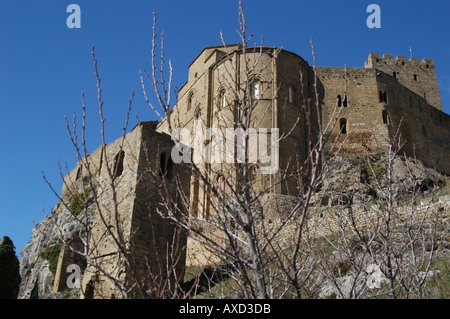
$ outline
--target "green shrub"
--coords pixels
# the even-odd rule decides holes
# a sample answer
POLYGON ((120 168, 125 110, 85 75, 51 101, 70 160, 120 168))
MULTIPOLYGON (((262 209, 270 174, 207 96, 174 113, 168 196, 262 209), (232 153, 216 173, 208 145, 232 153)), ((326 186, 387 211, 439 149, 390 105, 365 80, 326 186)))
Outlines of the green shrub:
POLYGON ((70 202, 70 208, 71 212, 74 216, 78 216, 86 207, 92 190, 89 186, 83 193, 74 193, 70 202))
POLYGON ((373 164, 369 166, 369 165, 364 166, 363 170, 362 171, 362 176, 364 177, 364 181, 372 188, 376 188, 377 187, 377 183, 380 179, 382 177, 387 173, 387 169, 386 166, 381 163, 373 163, 373 164))
POLYGON ((58 244, 53 244, 48 246, 41 251, 40 256, 41 257, 49 262, 49 268, 51 272, 55 275, 57 267, 59 257, 61 249, 61 246, 58 244))

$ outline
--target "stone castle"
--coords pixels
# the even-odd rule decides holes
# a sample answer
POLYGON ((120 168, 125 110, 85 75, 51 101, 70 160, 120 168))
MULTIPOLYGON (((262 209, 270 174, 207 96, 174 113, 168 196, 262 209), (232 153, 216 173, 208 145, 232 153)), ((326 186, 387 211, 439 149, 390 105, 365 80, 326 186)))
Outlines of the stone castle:
MULTIPOLYGON (((295 53, 268 47, 244 50, 240 45, 205 48, 190 65, 188 81, 179 91, 178 100, 171 114, 170 127, 194 130, 194 124, 198 119, 208 128, 233 126, 233 121, 228 123, 223 119, 240 117, 236 110, 243 97, 240 93, 245 88, 251 91, 251 98, 257 100, 252 115, 259 128, 276 128, 288 137, 279 143, 279 172, 268 175, 258 175, 254 187, 256 191, 269 189, 272 194, 289 195, 293 187, 292 181, 278 182, 293 159, 304 161, 308 155, 308 147, 317 136, 318 126, 330 123, 323 154, 324 160, 333 155, 346 156, 376 153, 387 149, 390 141, 400 134, 403 143, 402 150, 407 156, 414 157, 443 174, 450 175, 450 116, 443 113, 435 65, 432 59, 417 60, 371 53, 362 68, 334 67, 313 67, 295 53), (312 117, 317 124, 312 127, 306 123, 312 117)), ((69 202, 74 190, 81 193, 94 183, 97 194, 91 209, 94 216, 100 208, 107 213, 91 221, 89 244, 91 256, 99 256, 110 276, 128 281, 144 277, 148 268, 165 273, 158 261, 168 258, 168 247, 175 236, 186 237, 184 231, 161 218, 159 213, 170 208, 161 206, 160 191, 163 179, 167 186, 164 192, 174 205, 187 200, 189 204, 189 213, 199 218, 208 218, 215 210, 207 186, 192 173, 189 165, 175 164, 170 155, 174 144, 168 133, 170 124, 165 121, 140 123, 127 135, 89 155, 87 160, 79 163, 66 177, 61 197, 69 202), (111 232, 117 218, 123 224, 122 239, 130 253, 133 265, 123 265, 121 258, 122 252, 113 249, 111 232), (116 196, 109 183, 111 177, 114 183, 116 196), (183 190, 183 197, 176 190, 177 186, 183 190), (95 176, 95 181, 89 180, 88 176, 95 176), (127 271, 131 266, 138 271, 127 271), (112 205, 114 195, 117 206, 112 205)), ((105 276, 88 267, 83 275, 84 298, 114 295, 114 288, 105 276)), ((54 286, 55 291, 63 290, 66 277, 65 267, 73 262, 73 253, 63 248, 60 253, 54 286)), ((176 251, 178 272, 182 274, 186 261, 186 251, 179 246, 176 251)), ((213 164, 198 165, 201 171, 211 177, 221 169, 213 164)))

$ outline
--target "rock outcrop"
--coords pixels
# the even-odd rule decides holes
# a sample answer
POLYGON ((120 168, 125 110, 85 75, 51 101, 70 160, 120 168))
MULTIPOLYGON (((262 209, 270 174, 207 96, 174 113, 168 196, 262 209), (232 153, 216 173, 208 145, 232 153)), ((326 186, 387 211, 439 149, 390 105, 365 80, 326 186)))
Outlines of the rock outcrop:
MULTIPOLYGON (((55 262, 59 260, 58 249, 50 250, 53 255, 46 253, 50 247, 63 247, 65 243, 72 242, 82 235, 84 222, 79 220, 84 214, 75 217, 68 207, 61 204, 54 209, 53 214, 42 221, 33 230, 31 240, 24 248, 21 254, 20 273, 22 280, 20 288, 19 297, 24 299, 63 298, 77 297, 76 292, 69 290, 57 293, 53 293, 55 262)), ((382 157, 376 158, 370 163, 358 158, 349 159, 337 157, 327 163, 323 170, 324 176, 322 186, 313 197, 311 205, 321 206, 323 211, 336 206, 350 206, 357 211, 359 207, 365 204, 375 203, 377 195, 374 191, 377 187, 372 187, 373 179, 377 178, 381 181, 386 178, 386 169, 383 165, 382 157), (367 165, 372 165, 368 174, 367 165)), ((449 188, 446 184, 447 178, 433 170, 411 160, 398 158, 393 165, 393 179, 395 192, 399 194, 412 192, 411 186, 418 195, 416 204, 420 206, 422 202, 433 203, 448 203, 449 188)), ((293 196, 282 196, 266 195, 261 198, 259 210, 266 210, 270 206, 273 210, 267 217, 276 219, 276 214, 286 214, 293 208, 298 200, 293 196)), ((320 295, 324 298, 337 295, 336 289, 347 290, 352 278, 352 269, 336 282, 326 284, 322 289, 320 295)), ((450 239, 447 226, 439 236, 442 240, 432 245, 431 249, 442 249, 446 251, 450 248, 450 239)), ((402 206, 409 203, 400 203, 402 196, 398 196, 399 200, 398 205, 402 206)), ((195 252, 198 259, 199 253, 192 245, 191 250, 195 252)), ((95 209, 92 205, 87 207, 90 213, 95 209)), ((443 221, 446 225, 450 224, 449 218, 443 221)), ((195 264, 188 256, 188 263, 195 264)), ((67 197, 65 202, 71 202, 67 197)), ((359 285, 366 284, 359 281, 359 285)))
POLYGON ((53 293, 54 277, 54 270, 58 261, 60 248, 64 245, 64 242, 69 242, 78 237, 83 228, 83 223, 78 220, 66 207, 58 207, 53 214, 36 225, 32 232, 32 236, 30 241, 23 249, 20 256, 20 273, 22 280, 20 287, 19 298, 24 299, 39 299, 60 298, 63 296, 53 293), (46 255, 45 251, 52 251, 46 255), (50 250, 49 247, 54 247, 50 250))

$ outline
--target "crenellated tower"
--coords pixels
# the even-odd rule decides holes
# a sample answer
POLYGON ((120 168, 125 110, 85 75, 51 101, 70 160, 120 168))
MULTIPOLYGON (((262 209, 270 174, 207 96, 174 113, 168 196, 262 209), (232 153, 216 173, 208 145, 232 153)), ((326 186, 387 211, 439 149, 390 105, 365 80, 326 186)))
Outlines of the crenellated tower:
POLYGON ((364 67, 378 70, 389 75, 398 80, 399 84, 407 88, 425 99, 427 103, 439 110, 442 111, 442 105, 439 87, 435 65, 433 59, 425 58, 421 61, 416 58, 407 59, 405 56, 397 56, 394 60, 391 54, 384 54, 381 58, 378 53, 370 53, 368 59, 365 63, 364 67))

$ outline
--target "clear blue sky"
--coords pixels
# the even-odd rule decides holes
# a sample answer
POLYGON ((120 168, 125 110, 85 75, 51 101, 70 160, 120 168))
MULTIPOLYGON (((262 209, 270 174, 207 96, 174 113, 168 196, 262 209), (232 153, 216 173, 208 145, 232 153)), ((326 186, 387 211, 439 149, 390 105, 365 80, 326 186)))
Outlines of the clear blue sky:
MULTIPOLYGON (((142 120, 154 119, 139 90, 138 68, 149 68, 152 10, 157 9, 160 30, 164 30, 166 39, 166 55, 172 58, 175 71, 174 85, 180 88, 187 78, 187 67, 203 47, 220 44, 219 31, 223 31, 227 42, 237 42, 237 0, 38 0, 0 0, 0 223, 0 236, 8 235, 14 240, 18 253, 30 238, 34 222, 44 219, 43 208, 49 213, 57 200, 43 181, 41 171, 45 172, 58 190, 61 186, 57 165, 58 160, 67 161, 70 168, 74 167, 76 156, 70 145, 64 123, 64 116, 80 111, 81 92, 86 91, 89 116, 89 147, 92 152, 99 144, 95 81, 90 50, 95 44, 103 84, 109 141, 119 137, 131 90, 137 90, 131 126, 137 124, 136 115, 142 120), (66 7, 74 2, 81 7, 81 29, 68 29, 66 7)), ((317 48, 318 66, 362 66, 370 51, 410 56, 410 46, 416 58, 430 57, 435 59, 445 111, 450 112, 450 2, 446 0, 421 1, 417 0, 318 0, 312 1, 290 0, 246 0, 245 6, 249 30, 256 33, 256 43, 263 34, 265 45, 282 47, 298 54, 311 61, 309 39, 313 36, 317 48), (366 27, 366 7, 372 3, 380 4, 382 11, 382 29, 371 30, 366 27)))

